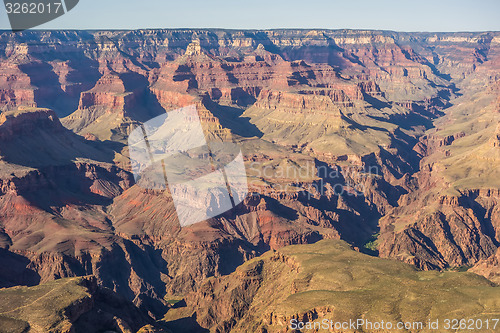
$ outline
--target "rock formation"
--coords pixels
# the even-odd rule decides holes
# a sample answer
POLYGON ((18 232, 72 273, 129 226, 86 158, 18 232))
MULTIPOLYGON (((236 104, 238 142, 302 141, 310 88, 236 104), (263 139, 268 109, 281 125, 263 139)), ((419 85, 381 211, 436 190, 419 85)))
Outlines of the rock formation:
MULTIPOLYGON (((498 250, 500 243, 499 176, 500 37, 499 33, 401 33, 381 31, 323 30, 229 31, 225 30, 178 30, 96 31, 29 31, 0 34, 0 263, 13 271, 0 270, 0 287, 33 286, 61 278, 94 275, 98 285, 119 293, 148 315, 160 319, 169 308, 168 299, 180 298, 203 287, 206 294, 191 297, 198 308, 198 325, 219 327, 221 332, 233 327, 249 328, 241 319, 246 306, 258 295, 267 265, 254 260, 249 269, 236 267, 268 251, 295 244, 314 243, 322 239, 343 239, 359 251, 406 262, 424 270, 469 269, 497 282, 498 250), (139 124, 173 109, 195 104, 207 139, 232 140, 240 144, 248 178, 250 195, 230 212, 181 229, 169 191, 146 189, 134 183, 126 144, 128 134, 139 124), (226 318, 215 318, 200 304, 227 286, 242 301, 222 300, 213 306, 227 309, 226 318), (220 277, 233 273, 231 282, 220 277)), ((261 323, 282 322, 299 313, 278 314, 272 311, 260 319, 261 323)), ((322 306, 299 314, 308 318, 330 310, 322 306)))

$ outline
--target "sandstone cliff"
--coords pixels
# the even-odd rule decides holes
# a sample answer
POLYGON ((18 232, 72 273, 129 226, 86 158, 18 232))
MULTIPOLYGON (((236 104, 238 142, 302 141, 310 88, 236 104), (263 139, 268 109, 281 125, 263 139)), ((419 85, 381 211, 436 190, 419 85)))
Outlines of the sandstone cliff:
MULTIPOLYGON (((498 33, 400 33, 379 31, 323 30, 223 31, 224 30, 177 30, 4 32, 0 36, 0 262, 16 274, 0 270, 0 286, 32 285, 65 277, 95 274, 98 284, 119 292, 145 312, 160 318, 168 308, 165 297, 182 296, 199 288, 209 276, 216 279, 235 271, 240 264, 269 250, 293 244, 313 243, 323 239, 344 239, 362 251, 404 261, 423 269, 470 268, 495 280, 497 250, 500 243, 498 151, 500 43, 498 33), (137 125, 171 109, 196 104, 208 138, 216 140, 235 140, 242 147, 251 194, 232 211, 181 230, 169 191, 143 189, 133 182, 125 144, 128 133, 137 125)), ((239 275, 245 284, 227 284, 237 297, 249 288, 241 303, 225 299, 215 306, 230 309, 225 320, 202 311, 201 324, 228 329, 256 294, 263 264, 239 275)), ((300 314, 308 318, 330 310, 320 307, 300 314)), ((212 292, 226 282, 212 282, 203 290, 212 292)), ((291 318, 281 314, 265 320, 283 320, 291 318)))

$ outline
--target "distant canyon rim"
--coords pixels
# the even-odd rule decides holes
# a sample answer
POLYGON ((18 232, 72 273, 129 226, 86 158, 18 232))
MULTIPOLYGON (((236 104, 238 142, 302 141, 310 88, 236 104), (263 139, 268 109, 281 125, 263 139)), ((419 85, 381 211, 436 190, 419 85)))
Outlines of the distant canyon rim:
MULTIPOLYGON (((278 262, 296 265, 284 257, 263 257, 262 264, 241 265, 267 252, 293 245, 342 240, 357 252, 403 262, 423 271, 469 271, 483 276, 494 284, 500 281, 500 32, 412 33, 386 31, 298 29, 266 30, 168 29, 123 31, 48 31, 0 32, 0 268, 0 288, 43 285, 58 279, 93 275, 91 280, 78 283, 94 290, 101 286, 118 294, 149 318, 160 319, 173 307, 167 300, 184 298, 198 315, 200 328, 219 327, 217 332, 244 331, 251 326, 207 313, 208 292, 216 295, 219 287, 270 269, 283 269, 278 262), (237 142, 243 153, 250 193, 234 210, 181 229, 169 190, 150 190, 133 181, 126 138, 135 127, 165 112, 195 104, 208 140, 237 142), (221 279, 207 287, 207 278, 221 279)), ((126 325, 139 328, 149 321, 143 319, 126 325)))

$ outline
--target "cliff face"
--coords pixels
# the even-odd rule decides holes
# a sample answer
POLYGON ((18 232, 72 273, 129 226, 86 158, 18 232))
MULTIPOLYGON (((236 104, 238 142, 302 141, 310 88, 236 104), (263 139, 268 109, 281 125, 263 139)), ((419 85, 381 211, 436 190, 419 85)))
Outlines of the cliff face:
MULTIPOLYGON (((440 97, 450 88, 444 75, 451 73, 461 79, 479 69, 490 72, 491 55, 498 56, 498 37, 494 34, 415 34, 369 31, 259 31, 155 30, 124 32, 80 32, 76 31, 3 33, 0 42, 3 46, 1 84, 2 107, 35 106, 55 109, 59 116, 66 116, 76 110, 65 122, 74 130, 91 132, 107 139, 117 127, 126 132, 120 125, 144 120, 158 113, 158 100, 163 91, 177 91, 183 94, 194 89, 208 92, 213 100, 244 105, 252 104, 262 88, 285 90, 303 84, 327 89, 333 100, 349 103, 348 99, 362 100, 362 94, 384 96, 390 100, 408 106, 440 97), (90 123, 102 116, 106 126, 100 127, 90 123), (347 83, 341 77, 355 81, 347 83), (107 117, 108 112, 116 115, 107 117)), ((164 100, 159 103, 175 105, 175 101, 164 100)))
MULTIPOLYGON (((294 244, 313 243, 323 239, 343 239, 362 251, 404 261, 426 270, 466 266, 489 277, 494 276, 500 236, 499 199, 499 91, 500 37, 498 33, 403 33, 368 31, 287 30, 259 31, 189 30, 141 30, 137 31, 69 31, 1 33, 0 44, 0 261, 15 271, 15 275, 0 270, 0 286, 31 285, 66 277, 94 274, 99 284, 118 292, 145 311, 160 318, 167 308, 165 297, 183 295, 197 289, 209 277, 229 274, 244 262, 272 249, 294 244), (241 146, 248 177, 250 195, 232 211, 185 228, 180 228, 170 192, 145 189, 133 182, 125 144, 130 131, 139 124, 172 109, 195 104, 208 139, 235 141, 241 146)), ((239 277, 243 284, 225 286, 244 301, 222 300, 216 307, 227 310, 224 322, 205 312, 201 321, 205 326, 220 325, 222 331, 235 324, 226 318, 238 317, 257 292, 261 278, 258 265, 239 277)), ((207 293, 224 286, 220 281, 204 287, 207 293)), ((289 320, 289 315, 272 315, 266 321, 289 320)), ((310 316, 328 309, 318 308, 303 315, 310 316)))
POLYGON ((477 262, 494 254, 499 244, 499 225, 500 218, 498 209, 499 195, 498 170, 499 155, 494 143, 496 136, 499 118, 496 103, 498 92, 490 87, 474 94, 473 102, 461 97, 461 103, 448 109, 447 114, 435 122, 436 126, 429 134, 421 138, 414 150, 423 156, 420 162, 420 171, 414 174, 408 181, 414 190, 399 199, 398 206, 380 220, 381 229, 379 247, 382 256, 399 258, 423 268, 440 268, 462 266, 472 266, 477 262))
MULTIPOLYGON (((15 287, 3 289, 0 292, 2 303, 0 310, 0 324, 3 331, 16 332, 59 332, 64 333, 84 331, 92 331, 111 330, 126 333, 138 331, 141 327, 152 324, 153 320, 144 315, 130 303, 118 295, 97 285, 95 278, 89 277, 65 279, 33 287, 15 287)), ((169 332, 158 329, 154 332, 169 332)))
POLYGON ((497 248, 496 252, 486 259, 484 259, 475 264, 470 270, 471 271, 477 274, 482 275, 488 279, 496 283, 500 283, 500 269, 499 271, 500 263, 500 252, 497 248))
MULTIPOLYGON (((384 322, 440 320, 454 310, 486 315, 490 311, 497 313, 494 305, 487 300, 498 299, 498 291, 490 281, 470 273, 448 272, 444 273, 416 271, 409 265, 399 262, 370 257, 351 250, 345 243, 334 241, 321 241, 315 244, 285 247, 275 252, 269 252, 242 265, 233 273, 225 277, 208 279, 197 291, 186 296, 186 308, 172 309, 166 316, 173 328, 184 317, 196 318, 199 325, 217 332, 284 332, 291 329, 291 323, 322 321, 349 322, 349 318, 357 318, 372 322, 383 318, 384 322), (480 299, 473 309, 468 308, 476 299, 480 299), (459 292, 463 289, 474 288, 473 292, 459 292), (443 306, 444 302, 452 302, 454 306, 443 306), (457 288, 449 289, 450 284, 457 288)), ((364 328, 342 328, 337 326, 325 329, 334 332, 358 331, 364 328)), ((433 330, 424 326, 417 331, 428 332, 433 330)))

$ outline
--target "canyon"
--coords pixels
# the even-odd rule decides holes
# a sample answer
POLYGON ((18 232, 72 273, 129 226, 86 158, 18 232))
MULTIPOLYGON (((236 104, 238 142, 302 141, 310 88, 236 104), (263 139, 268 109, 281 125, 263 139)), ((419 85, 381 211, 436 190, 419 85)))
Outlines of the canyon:
MULTIPOLYGON (((132 330, 169 331, 169 326, 154 327, 159 320, 189 324, 192 331, 243 332, 258 328, 268 333, 294 316, 311 316, 316 311, 331 313, 326 304, 291 311, 279 301, 259 306, 273 271, 300 282, 294 271, 308 270, 281 252, 299 245, 321 254, 321 244, 369 266, 379 265, 412 281, 420 274, 457 273, 463 284, 487 288, 499 281, 500 209, 500 32, 423 33, 350 30, 273 30, 251 31, 203 29, 120 31, 48 31, 0 32, 0 266, 0 293, 15 288, 33 288, 90 275, 79 292, 118 294, 122 303, 142 313, 139 321, 133 322, 111 309, 104 311, 121 320, 103 325, 119 331, 123 319, 132 330), (195 104, 207 139, 236 142, 242 150, 250 193, 236 208, 208 220, 181 228, 169 190, 143 188, 133 177, 126 139, 134 128, 166 112, 195 104), (230 287, 241 304, 220 292, 230 287), (184 299, 185 307, 173 308, 171 299, 184 299), (210 313, 210 307, 227 308, 235 312, 210 313), (242 314, 252 307, 258 319, 242 314)), ((79 329, 78 317, 94 311, 90 305, 77 316, 66 319, 66 330, 79 329)), ((321 285, 305 282, 291 294, 276 294, 283 300, 321 285)), ((10 318, 20 327, 33 327, 33 322, 22 316, 10 318)))

